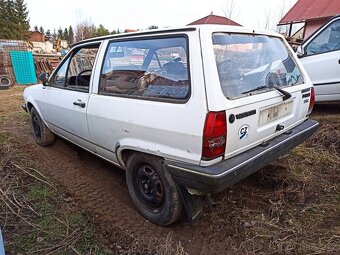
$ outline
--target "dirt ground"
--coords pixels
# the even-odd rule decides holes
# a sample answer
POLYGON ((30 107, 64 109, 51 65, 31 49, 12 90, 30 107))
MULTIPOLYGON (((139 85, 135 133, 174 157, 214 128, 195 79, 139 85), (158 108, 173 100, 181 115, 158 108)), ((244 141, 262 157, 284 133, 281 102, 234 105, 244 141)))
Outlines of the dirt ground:
MULTIPOLYGON (((149 222, 138 213, 130 200, 123 171, 61 139, 57 139, 53 147, 41 148, 34 142, 29 126, 29 116, 21 110, 23 87, 15 87, 7 91, 0 91, 0 153, 0 157, 4 158, 9 152, 19 155, 25 155, 24 159, 32 162, 54 187, 58 187, 57 195, 65 197, 72 202, 72 211, 81 211, 88 215, 86 223, 88 230, 96 234, 86 242, 94 242, 109 253, 120 254, 334 254, 340 254, 340 196, 339 192, 340 144, 340 104, 316 106, 312 117, 323 125, 312 138, 285 156, 234 186, 212 197, 217 206, 210 213, 207 209, 193 227, 184 220, 165 228, 157 226, 149 222)), ((88 245, 80 252, 67 246, 52 253, 59 254, 93 254, 88 245)), ((11 238, 11 254, 21 253, 19 241, 11 238)), ((4 226, 4 238, 13 235, 13 228, 4 226)), ((0 227, 4 225, 4 212, 0 212, 0 227)), ((2 189, 7 190, 4 183, 2 189)))

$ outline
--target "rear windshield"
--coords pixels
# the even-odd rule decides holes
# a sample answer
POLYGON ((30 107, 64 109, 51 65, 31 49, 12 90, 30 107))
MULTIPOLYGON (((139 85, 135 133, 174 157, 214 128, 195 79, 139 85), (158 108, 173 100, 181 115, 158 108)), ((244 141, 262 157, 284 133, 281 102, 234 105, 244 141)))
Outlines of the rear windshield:
POLYGON ((213 36, 213 43, 215 58, 221 86, 223 92, 226 97, 231 99, 246 96, 271 90, 275 87, 280 87, 291 86, 304 83, 304 80, 300 70, 291 56, 280 38, 261 35, 231 34, 222 33, 215 33, 213 36))

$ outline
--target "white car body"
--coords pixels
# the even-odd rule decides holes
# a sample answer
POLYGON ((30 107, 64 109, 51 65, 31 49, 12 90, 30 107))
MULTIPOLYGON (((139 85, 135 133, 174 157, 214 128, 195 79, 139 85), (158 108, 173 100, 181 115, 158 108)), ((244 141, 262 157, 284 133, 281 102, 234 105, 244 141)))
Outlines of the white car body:
POLYGON ((337 16, 328 22, 305 41, 298 49, 298 53, 301 57, 300 60, 308 73, 314 85, 316 96, 316 102, 325 102, 340 101, 340 16, 337 16), (320 52, 314 53, 309 52, 307 47, 317 40, 321 40, 321 36, 329 37, 317 46, 322 49, 320 52), (330 37, 328 35, 332 33, 337 34, 334 40, 337 41, 332 48, 321 48, 324 47, 328 47, 330 37), (334 29, 330 31, 336 24, 337 30, 334 29))
MULTIPOLYGON (((103 158, 124 169, 128 160, 126 152, 140 152, 162 158, 177 184, 192 190, 207 193, 217 192, 244 178, 305 140, 316 130, 318 123, 307 119, 313 103, 312 83, 304 69, 281 35, 272 32, 256 31, 238 27, 205 25, 202 26, 128 34, 93 39, 76 44, 67 55, 66 60, 78 48, 95 44, 99 47, 94 63, 87 92, 41 84, 26 88, 24 93, 25 107, 29 112, 34 107, 50 130, 54 133, 103 158), (111 53, 110 44, 129 42, 136 40, 154 40, 154 38, 171 38, 179 36, 185 39, 188 59, 183 61, 189 74, 190 92, 186 99, 180 102, 144 99, 139 96, 109 96, 100 92, 100 80, 106 67, 106 54, 112 54, 114 62, 123 52, 111 53), (221 39, 229 33, 258 36, 264 40, 274 40, 288 50, 294 65, 301 72, 297 79, 303 77, 301 84, 284 86, 281 91, 273 88, 256 92, 243 93, 229 100, 222 92, 214 50, 212 38, 213 33, 222 33, 221 39), (219 146, 224 143, 223 155, 208 159, 202 156, 205 125, 207 114, 221 112, 227 127, 225 137, 218 140, 208 140, 210 146, 219 146), (284 94, 290 95, 284 100, 284 94)), ((244 76, 253 75, 271 67, 266 65, 244 76)), ((50 81, 59 72, 57 68, 51 76, 50 81)), ((109 68, 113 64, 110 57, 109 68)), ((240 49, 241 54, 247 51, 240 49)), ((226 50, 221 45, 220 50, 226 50)))

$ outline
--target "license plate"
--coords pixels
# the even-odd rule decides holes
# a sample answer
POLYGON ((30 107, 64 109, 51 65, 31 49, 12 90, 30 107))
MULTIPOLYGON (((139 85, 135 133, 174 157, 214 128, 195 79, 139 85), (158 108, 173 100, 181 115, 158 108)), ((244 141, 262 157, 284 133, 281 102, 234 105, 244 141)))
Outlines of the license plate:
POLYGON ((286 102, 279 105, 274 106, 264 109, 260 111, 259 126, 263 126, 264 125, 291 114, 293 107, 293 101, 288 101, 290 102, 286 102))

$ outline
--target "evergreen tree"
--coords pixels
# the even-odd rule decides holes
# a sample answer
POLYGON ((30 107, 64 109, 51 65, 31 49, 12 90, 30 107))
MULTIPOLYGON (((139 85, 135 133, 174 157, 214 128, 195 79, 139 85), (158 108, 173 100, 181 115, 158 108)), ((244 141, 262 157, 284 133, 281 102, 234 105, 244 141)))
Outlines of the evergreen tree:
POLYGON ((14 9, 14 17, 12 18, 15 24, 14 27, 16 30, 16 38, 13 39, 16 39, 22 40, 26 39, 29 31, 30 26, 29 23, 27 6, 24 1, 25 0, 15 0, 13 1, 14 9))
POLYGON ((37 24, 35 27, 34 25, 34 31, 39 31, 37 24))
POLYGON ((74 32, 72 26, 70 26, 68 32, 69 33, 68 44, 71 45, 74 43, 74 32))
POLYGON ((56 29, 54 28, 52 36, 55 41, 57 37, 56 30, 56 29))
POLYGON ((46 36, 50 37, 51 36, 51 32, 49 28, 46 32, 46 36))
POLYGON ((57 34, 60 39, 64 39, 63 35, 63 31, 61 27, 59 27, 58 32, 58 34, 57 34))
POLYGON ((13 0, 5 0, 0 2, 0 37, 3 39, 16 39, 17 35, 15 20, 15 9, 13 0))
POLYGON ((42 26, 40 26, 39 30, 43 35, 45 31, 44 30, 42 26))
POLYGON ((4 34, 5 20, 5 0, 0 0, 0 39, 3 38, 4 38, 4 34))
POLYGON ((68 41, 69 39, 69 32, 67 28, 65 28, 63 34, 63 39, 68 41))
POLYGON ((98 28, 96 30, 95 36, 101 36, 108 35, 110 34, 109 30, 105 28, 101 23, 98 28))

